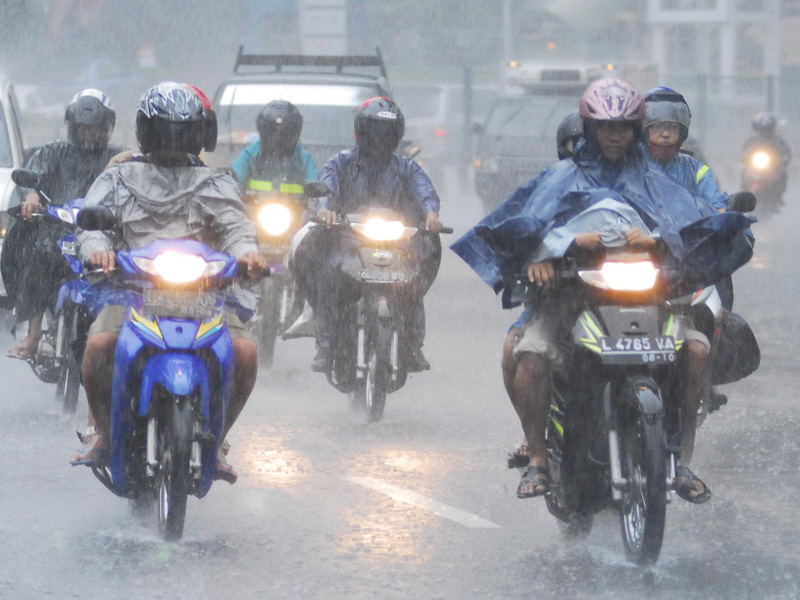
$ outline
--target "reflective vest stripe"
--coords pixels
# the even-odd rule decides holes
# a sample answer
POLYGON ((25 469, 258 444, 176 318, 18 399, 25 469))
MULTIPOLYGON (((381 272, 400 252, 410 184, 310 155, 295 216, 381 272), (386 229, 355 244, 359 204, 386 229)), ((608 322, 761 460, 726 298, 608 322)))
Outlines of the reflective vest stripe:
MULTIPOLYGON (((260 180, 250 179, 248 185, 250 189, 255 191, 272 192, 274 187, 273 182, 260 180)), ((280 183, 278 190, 280 193, 295 194, 304 194, 304 187, 302 184, 284 183, 280 183)))
POLYGON ((696 183, 700 184, 699 183, 704 176, 708 173, 710 169, 708 165, 704 165, 697 171, 696 178, 696 183))
POLYGON ((281 193, 302 194, 304 193, 304 186, 301 184, 281 183, 279 190, 281 193))
POLYGON ((273 183, 270 181, 264 181, 260 180, 250 179, 248 184, 250 189, 258 191, 272 191, 273 187, 273 183))

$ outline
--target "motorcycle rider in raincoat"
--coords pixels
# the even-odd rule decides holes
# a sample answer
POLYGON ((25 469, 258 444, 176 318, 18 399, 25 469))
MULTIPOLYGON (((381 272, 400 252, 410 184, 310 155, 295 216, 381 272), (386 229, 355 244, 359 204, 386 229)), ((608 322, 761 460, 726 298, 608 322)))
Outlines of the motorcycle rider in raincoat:
MULTIPOLYGON (((21 220, 16 221, 9 232, 2 256, 3 281, 14 304, 18 323, 29 321, 28 335, 21 342, 10 349, 8 355, 15 358, 28 359, 34 355, 42 335, 42 323, 44 311, 55 301, 62 278, 68 270, 57 241, 65 235, 65 226, 52 220, 31 221, 32 216, 44 210, 39 193, 33 190, 21 190, 24 195, 20 210, 21 220)), ((25 167, 39 175, 41 188, 54 205, 61 205, 83 197, 96 177, 101 173, 111 157, 122 151, 121 147, 109 144, 109 139, 114 128, 116 116, 109 99, 102 91, 87 88, 75 95, 66 109, 67 141, 55 141, 40 147, 31 157, 25 167)))
MULTIPOLYGON (((364 103, 355 117, 356 148, 335 155, 321 171, 319 179, 328 185, 332 195, 321 200, 317 217, 329 224, 334 223, 338 214, 352 213, 371 206, 379 206, 397 211, 408 226, 416 226, 421 229, 409 242, 421 265, 420 275, 415 281, 404 316, 408 347, 402 349, 409 371, 419 371, 431 368, 421 351, 425 329, 423 297, 435 279, 441 258, 441 246, 437 233, 442 229, 438 215, 440 201, 431 181, 416 162, 395 153, 404 132, 404 118, 398 106, 388 98, 376 97, 364 103)), ((338 310, 347 303, 355 303, 357 294, 340 269, 346 254, 357 246, 357 240, 339 228, 313 227, 298 246, 295 256, 297 283, 314 310, 317 329, 317 354, 312 363, 313 371, 326 372, 332 356, 332 345, 338 310)))
POLYGON ((752 124, 755 134, 745 141, 743 149, 743 156, 747 156, 752 152, 760 148, 769 148, 780 162, 782 167, 779 172, 781 176, 776 185, 776 191, 780 197, 786 191, 787 179, 787 167, 792 158, 792 152, 790 147, 787 143, 777 132, 777 119, 771 113, 759 112, 753 117, 752 124))
POLYGON ((256 123, 260 139, 244 149, 232 166, 232 170, 243 189, 262 191, 302 194, 304 184, 316 180, 318 171, 316 163, 312 157, 299 142, 303 124, 303 117, 296 107, 290 102, 283 100, 272 100, 259 112, 256 123))
MULTIPOLYGON (((657 243, 663 254, 660 268, 676 291, 682 286, 692 289, 699 282, 712 281, 744 264, 752 254, 752 248, 742 234, 751 220, 736 213, 721 215, 701 199, 646 165, 637 144, 645 111, 643 99, 628 82, 611 79, 592 83, 581 98, 580 113, 583 119, 585 138, 572 160, 561 161, 516 191, 507 201, 452 246, 453 250, 473 268, 495 291, 500 291, 519 271, 527 269, 530 279, 546 289, 553 279, 553 264, 535 255, 549 233, 578 216, 594 204, 609 198, 630 204, 649 231, 658 232, 658 243, 647 232, 632 227, 626 234, 628 243, 643 246, 657 243)), ((561 343, 564 323, 570 323, 569 298, 559 297, 536 305, 513 351, 517 364, 511 397, 529 442, 530 466, 524 473, 518 489, 518 497, 525 498, 546 494, 549 483, 544 435, 550 390, 549 370, 560 366, 564 358, 561 343)), ((682 424, 681 468, 674 484, 681 497, 698 504, 710 498, 710 491, 688 468, 694 445, 697 409, 702 394, 709 342, 688 320, 683 320, 690 360, 689 384, 682 424)), ((600 244, 600 236, 575 236, 570 247, 600 244)))
MULTIPOLYGON (((193 91, 178 83, 166 82, 153 87, 143 96, 137 113, 136 132, 142 155, 108 169, 100 175, 87 194, 84 207, 105 206, 118 218, 123 238, 100 231, 81 231, 77 238, 79 257, 109 273, 115 266, 115 248, 126 245, 132 248, 143 247, 158 239, 194 239, 237 258, 240 266, 253 276, 267 269, 267 261, 258 251, 255 228, 245 211, 235 180, 224 171, 206 167, 198 157, 204 147, 212 147, 216 140, 216 129, 209 129, 201 100, 193 91)), ((124 293, 110 292, 105 306, 90 328, 83 364, 83 380, 97 432, 92 438, 90 446, 71 460, 73 464, 95 465, 106 460, 109 445, 111 388, 116 344, 125 316, 124 293)), ((229 309, 227 319, 234 349, 234 383, 223 434, 227 433, 241 411, 255 383, 257 368, 257 348, 236 313, 229 309)), ((217 478, 234 483, 238 476, 226 461, 221 447, 217 464, 217 478)))

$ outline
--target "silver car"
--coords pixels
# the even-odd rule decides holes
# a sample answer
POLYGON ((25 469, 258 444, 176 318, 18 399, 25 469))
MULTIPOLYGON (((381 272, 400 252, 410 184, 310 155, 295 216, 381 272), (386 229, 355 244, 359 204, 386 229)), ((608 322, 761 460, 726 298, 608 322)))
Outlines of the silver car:
MULTIPOLYGON (((0 75, 0 254, 9 224, 9 218, 6 212, 16 195, 15 186, 11 179, 11 172, 16 168, 22 167, 24 162, 24 150, 22 136, 19 124, 19 111, 13 86, 9 80, 0 75)), ((0 275, 0 296, 5 296, 5 288, 0 275)))

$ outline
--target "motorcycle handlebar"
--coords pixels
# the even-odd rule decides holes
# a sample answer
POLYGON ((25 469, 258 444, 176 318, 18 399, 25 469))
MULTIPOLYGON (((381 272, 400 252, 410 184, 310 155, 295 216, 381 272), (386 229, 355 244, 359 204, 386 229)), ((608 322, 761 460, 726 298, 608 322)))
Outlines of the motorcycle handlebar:
MULTIPOLYGON (((312 223, 323 225, 327 225, 327 221, 323 220, 318 217, 314 216, 309 219, 312 223)), ((451 227, 444 227, 437 233, 444 234, 453 234, 455 230, 451 227)), ((331 224, 331 226, 342 226, 348 224, 346 221, 339 220, 331 224)), ((426 229, 420 228, 420 230, 427 231, 426 229)))

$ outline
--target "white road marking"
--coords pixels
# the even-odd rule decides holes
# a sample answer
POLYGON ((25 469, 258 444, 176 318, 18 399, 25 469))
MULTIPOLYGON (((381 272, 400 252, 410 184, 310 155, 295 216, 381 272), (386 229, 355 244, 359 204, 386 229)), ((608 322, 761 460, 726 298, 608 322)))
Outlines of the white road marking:
POLYGON ((469 528, 501 528, 497 524, 462 510, 450 506, 412 491, 401 488, 380 480, 368 477, 347 477, 346 479, 357 484, 374 490, 386 495, 399 502, 414 506, 450 520, 469 528))

